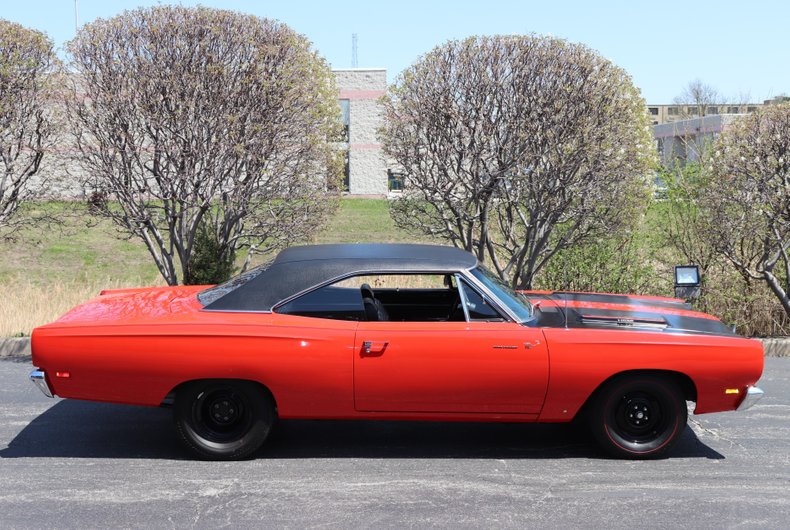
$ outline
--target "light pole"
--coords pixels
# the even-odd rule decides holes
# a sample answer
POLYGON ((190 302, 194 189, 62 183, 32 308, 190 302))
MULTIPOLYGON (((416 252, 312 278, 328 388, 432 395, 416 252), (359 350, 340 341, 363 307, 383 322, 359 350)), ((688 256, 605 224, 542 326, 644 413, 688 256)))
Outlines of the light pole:
POLYGON ((78 0, 74 0, 74 8, 75 28, 75 35, 78 31, 79 24, 78 19, 78 0))

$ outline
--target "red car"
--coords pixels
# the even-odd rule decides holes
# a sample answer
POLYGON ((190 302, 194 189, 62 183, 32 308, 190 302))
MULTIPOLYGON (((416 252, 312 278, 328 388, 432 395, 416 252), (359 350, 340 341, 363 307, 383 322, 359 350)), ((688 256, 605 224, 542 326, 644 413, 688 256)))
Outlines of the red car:
POLYGON ((687 424, 687 400, 696 402, 696 414, 749 408, 763 393, 755 385, 764 369, 762 344, 736 335, 715 317, 694 311, 678 299, 604 294, 515 292, 479 264, 472 254, 449 247, 422 245, 347 244, 294 247, 283 251, 271 262, 216 287, 167 287, 105 291, 52 323, 33 330, 33 381, 49 396, 173 408, 178 431, 186 446, 201 459, 235 459, 248 457, 263 444, 276 418, 523 422, 566 422, 583 417, 604 449, 619 457, 646 458, 668 454, 687 424))

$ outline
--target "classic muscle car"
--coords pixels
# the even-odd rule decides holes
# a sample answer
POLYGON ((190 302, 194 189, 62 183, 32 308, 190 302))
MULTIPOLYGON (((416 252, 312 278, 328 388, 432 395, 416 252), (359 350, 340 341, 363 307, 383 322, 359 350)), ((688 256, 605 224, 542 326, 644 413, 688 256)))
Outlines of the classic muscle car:
POLYGON ((341 244, 295 247, 284 250, 272 261, 215 287, 166 287, 109 290, 32 333, 33 380, 47 396, 153 406, 172 406, 179 437, 196 456, 208 459, 248 458, 264 443, 276 418, 416 420, 506 422, 565 422, 583 418, 602 447, 617 457, 650 458, 668 454, 687 424, 687 401, 695 402, 695 414, 746 409, 763 395, 755 385, 764 369, 761 343, 738 336, 715 317, 694 311, 681 300, 657 297, 557 292, 515 292, 464 250, 432 245, 341 244))

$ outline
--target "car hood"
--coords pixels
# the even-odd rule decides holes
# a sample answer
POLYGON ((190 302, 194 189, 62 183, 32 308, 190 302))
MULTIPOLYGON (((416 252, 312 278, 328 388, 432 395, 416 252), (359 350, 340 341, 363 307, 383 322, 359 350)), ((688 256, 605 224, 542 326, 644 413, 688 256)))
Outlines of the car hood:
POLYGON ((184 300, 194 300, 198 291, 204 290, 206 286, 175 286, 173 287, 164 287, 102 290, 99 296, 77 306, 48 326, 76 325, 114 323, 121 321, 125 323, 148 322, 170 315, 174 306, 178 305, 180 311, 189 306, 184 300))
POLYGON ((669 332, 720 335, 734 335, 733 331, 714 316, 693 310, 690 305, 679 299, 674 298, 598 293, 568 292, 523 291, 536 308, 535 314, 539 325, 545 327, 604 328, 612 329, 665 331, 669 332))

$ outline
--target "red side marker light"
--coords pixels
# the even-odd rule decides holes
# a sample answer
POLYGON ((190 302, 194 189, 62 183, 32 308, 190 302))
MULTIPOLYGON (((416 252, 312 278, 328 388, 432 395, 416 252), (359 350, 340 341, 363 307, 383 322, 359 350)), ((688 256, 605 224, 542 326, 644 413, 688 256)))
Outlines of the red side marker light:
POLYGON ((57 371, 56 370, 55 375, 56 377, 61 378, 70 378, 70 372, 66 371, 63 372, 57 371))

